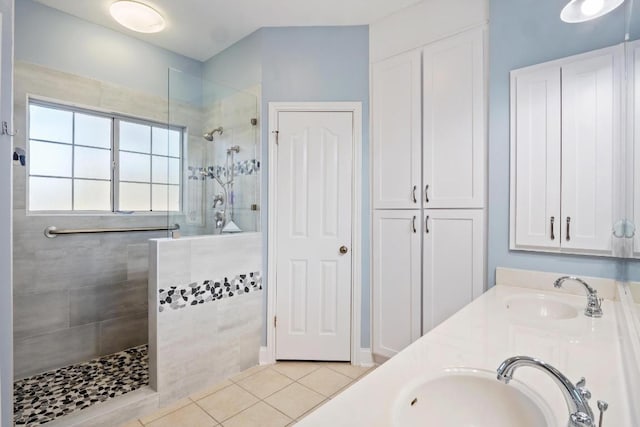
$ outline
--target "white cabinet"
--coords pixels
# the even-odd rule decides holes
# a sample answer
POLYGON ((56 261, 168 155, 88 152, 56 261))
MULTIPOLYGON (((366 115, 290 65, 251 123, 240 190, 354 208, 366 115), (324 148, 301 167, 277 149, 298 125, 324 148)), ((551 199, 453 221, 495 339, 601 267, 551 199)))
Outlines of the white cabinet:
POLYGON ((618 187, 614 187, 614 144, 621 145, 621 97, 620 90, 621 50, 614 48, 596 56, 572 61, 562 67, 562 157, 561 208, 563 237, 561 246, 568 249, 610 252, 612 247, 613 206, 615 198, 613 193, 618 187))
POLYGON ((423 335, 482 294, 484 290, 484 212, 480 210, 450 210, 428 209, 425 213, 423 231, 424 240, 423 259, 423 335))
POLYGON ((485 149, 486 143, 484 49, 484 29, 474 29, 429 45, 421 49, 389 58, 373 65, 372 74, 373 205, 375 209, 414 209, 424 205, 430 208, 483 208, 485 204, 485 149))
POLYGON ((373 206, 377 209, 412 209, 419 208, 421 177, 421 167, 420 163, 421 149, 421 51, 414 51, 391 58, 373 65, 372 74, 372 107, 373 175, 373 206))
POLYGON ((376 210, 373 215, 373 231, 374 235, 372 260, 373 268, 372 283, 373 293, 372 298, 373 320, 373 352, 382 356, 391 357, 420 337, 421 250, 421 214, 419 210, 376 210))
POLYGON ((482 208, 485 204, 485 141, 486 135, 485 122, 485 91, 483 51, 484 29, 477 29, 431 44, 423 49, 423 198, 426 208, 482 208))
POLYGON ((560 184, 561 132, 560 70, 559 66, 551 66, 512 75, 511 111, 512 139, 516 141, 511 150, 512 174, 511 180, 512 208, 512 238, 517 246, 532 248, 560 248, 560 184))
POLYGON ((511 249, 528 249, 579 253, 610 254, 612 250, 612 228, 614 220, 614 202, 619 199, 620 178, 614 173, 615 161, 620 156, 621 142, 621 92, 623 51, 617 46, 519 70, 512 72, 511 137, 512 190, 511 199, 511 249))
POLYGON ((389 358, 482 293, 485 279, 484 262, 484 220, 486 168, 486 90, 484 58, 485 28, 476 28, 374 64, 372 70, 372 192, 373 216, 372 239, 372 276, 373 352, 389 358))

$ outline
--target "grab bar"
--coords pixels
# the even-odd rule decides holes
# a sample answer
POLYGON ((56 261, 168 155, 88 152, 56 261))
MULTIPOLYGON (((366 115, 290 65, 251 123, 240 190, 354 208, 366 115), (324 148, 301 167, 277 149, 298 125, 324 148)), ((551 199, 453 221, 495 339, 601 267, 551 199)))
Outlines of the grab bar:
POLYGON ((83 234, 92 234, 120 232, 138 232, 161 231, 173 231, 181 229, 178 223, 173 225, 165 227, 143 227, 121 228, 108 228, 99 229, 101 228, 89 229, 58 229, 54 226, 46 227, 43 234, 48 238, 54 238, 60 235, 83 234))

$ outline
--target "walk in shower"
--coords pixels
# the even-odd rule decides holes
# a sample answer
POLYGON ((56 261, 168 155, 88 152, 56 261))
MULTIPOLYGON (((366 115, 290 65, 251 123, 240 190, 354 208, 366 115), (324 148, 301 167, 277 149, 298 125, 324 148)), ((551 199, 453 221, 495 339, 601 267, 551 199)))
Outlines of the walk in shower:
MULTIPOLYGON (((176 70, 169 70, 167 98, 17 60, 15 70, 15 117, 19 133, 14 141, 16 150, 26 150, 26 162, 14 161, 14 336, 15 350, 14 424, 36 426, 96 410, 100 403, 137 391, 152 390, 157 373, 150 377, 149 360, 155 337, 161 333, 150 322, 157 313, 158 292, 149 288, 149 239, 186 240, 192 236, 245 235, 259 230, 260 167, 259 150, 258 86, 241 92, 176 70)), ((261 289, 258 260, 230 282, 253 292, 261 289)), ((183 264, 190 270, 198 270, 198 263, 210 264, 210 258, 183 264)), ((233 294, 229 288, 215 296, 221 299, 233 294)), ((259 310, 259 294, 250 303, 259 310)), ((189 285, 176 279, 171 286, 189 285)), ((215 251, 222 252, 227 248, 217 245, 215 251)), ((214 271, 205 277, 215 279, 214 271)))

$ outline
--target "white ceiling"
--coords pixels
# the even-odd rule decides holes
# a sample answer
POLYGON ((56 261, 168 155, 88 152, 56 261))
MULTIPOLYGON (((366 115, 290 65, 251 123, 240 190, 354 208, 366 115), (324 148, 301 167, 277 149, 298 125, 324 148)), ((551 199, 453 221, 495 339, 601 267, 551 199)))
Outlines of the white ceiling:
POLYGON ((35 0, 40 3, 92 22, 124 33, 161 47, 203 62, 261 27, 278 26, 305 26, 360 25, 372 23, 396 11, 421 1, 422 0, 137 0, 151 6, 163 14, 167 22, 167 27, 164 31, 154 34, 141 34, 125 29, 114 21, 109 14, 108 9, 113 0, 35 0))

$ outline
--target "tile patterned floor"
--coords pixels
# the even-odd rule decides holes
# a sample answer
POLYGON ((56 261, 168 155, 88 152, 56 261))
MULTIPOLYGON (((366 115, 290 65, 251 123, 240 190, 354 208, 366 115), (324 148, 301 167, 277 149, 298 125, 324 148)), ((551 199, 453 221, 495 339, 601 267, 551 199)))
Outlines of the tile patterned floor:
POLYGON ((16 426, 38 426, 92 405, 137 389, 149 383, 147 346, 145 345, 107 356, 19 380, 14 383, 14 421, 16 426))
POLYGON ((280 362, 274 365, 253 367, 209 389, 201 391, 153 414, 127 423, 121 427, 280 427, 293 425, 298 421, 370 372, 372 368, 363 368, 344 363, 310 362, 280 362))

